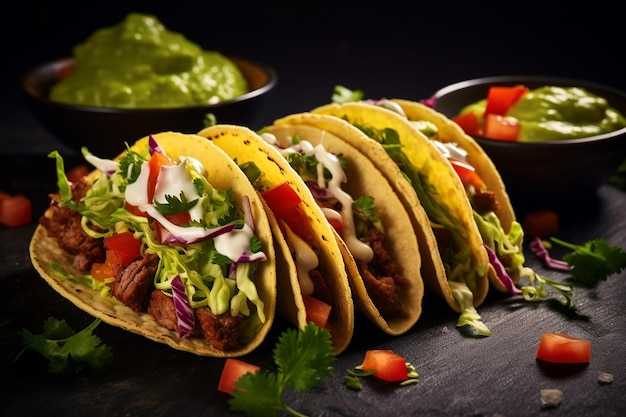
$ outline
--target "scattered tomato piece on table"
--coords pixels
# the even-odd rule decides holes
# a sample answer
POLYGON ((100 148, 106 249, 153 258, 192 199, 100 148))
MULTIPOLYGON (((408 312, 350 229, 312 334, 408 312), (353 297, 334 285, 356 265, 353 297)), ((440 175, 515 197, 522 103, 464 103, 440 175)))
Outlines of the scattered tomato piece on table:
POLYGON ((374 376, 387 381, 403 381, 409 378, 408 377, 406 362, 404 358, 396 354, 390 350, 368 350, 365 355, 364 361, 360 368, 365 371, 375 370, 374 376))
POLYGON ((589 340, 574 337, 566 334, 554 332, 546 332, 542 334, 540 343, 536 354, 536 358, 547 362, 560 363, 567 363, 571 364, 578 363, 586 363, 590 362, 591 356, 591 348, 589 340))
POLYGON ((32 222, 32 208, 31 201, 23 195, 19 194, 13 195, 0 191, 0 224, 10 227, 17 227, 29 224, 32 222))
POLYGON ((247 373, 254 373, 260 371, 260 367, 238 359, 228 358, 225 362, 218 385, 218 391, 229 394, 236 388, 235 385, 236 381, 242 376, 247 373))
POLYGON ((536 237, 544 237, 557 234, 559 229, 558 224, 558 214, 551 210, 541 210, 525 214, 523 221, 523 228, 526 235, 536 237))

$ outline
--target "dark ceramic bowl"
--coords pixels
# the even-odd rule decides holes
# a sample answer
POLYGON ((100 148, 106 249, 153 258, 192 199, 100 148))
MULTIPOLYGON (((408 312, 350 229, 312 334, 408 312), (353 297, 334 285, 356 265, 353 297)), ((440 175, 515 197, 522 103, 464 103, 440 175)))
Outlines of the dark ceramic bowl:
MULTIPOLYGON (((490 157, 501 174, 508 192, 519 200, 531 198, 553 200, 573 196, 579 197, 594 192, 611 176, 626 157, 626 127, 610 133, 585 138, 534 143, 514 142, 507 142, 477 137, 475 139, 490 157)), ((547 85, 567 87, 582 87, 595 94, 608 100, 610 105, 626 116, 626 94, 613 88, 591 82, 573 79, 535 76, 512 75, 488 77, 469 80, 453 84, 441 89, 435 93, 435 109, 449 117, 455 117, 463 107, 486 97, 489 87, 495 85, 504 86, 522 84, 532 89, 547 85)))
POLYGON ((205 115, 211 113, 215 115, 218 123, 238 124, 250 127, 267 96, 277 83, 277 75, 274 69, 267 65, 245 59, 230 57, 240 69, 248 81, 250 88, 249 92, 234 99, 211 105, 202 105, 164 109, 126 109, 71 105, 50 101, 48 97, 52 85, 58 81, 60 73, 74 65, 74 58, 67 58, 46 64, 32 70, 20 79, 20 89, 30 110, 42 126, 70 148, 79 151, 82 146, 87 146, 92 153, 99 156, 113 157, 125 149, 125 142, 131 143, 149 134, 165 131, 176 131, 184 133, 195 133, 203 129, 205 115))

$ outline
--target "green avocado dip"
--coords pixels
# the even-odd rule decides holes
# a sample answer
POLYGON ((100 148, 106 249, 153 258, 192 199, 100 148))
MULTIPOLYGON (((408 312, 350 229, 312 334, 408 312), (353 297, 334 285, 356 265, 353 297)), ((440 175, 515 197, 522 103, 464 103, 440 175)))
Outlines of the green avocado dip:
MULTIPOLYGON (((570 87, 543 86, 534 90, 530 90, 509 109, 505 116, 517 119, 521 127, 517 141, 523 142, 537 142, 579 138, 597 135, 617 130, 626 126, 626 118, 615 109, 611 107, 606 99, 591 93, 584 88, 570 87)), ((486 98, 462 109, 460 115, 472 111, 481 119, 486 107, 486 98)), ((478 121, 482 124, 483 120, 478 121)))
POLYGON ((86 41, 73 48, 75 66, 70 74, 55 85, 50 92, 50 100, 58 102, 103 107, 126 108, 163 108, 205 104, 213 104, 240 96, 248 91, 247 81, 234 63, 219 52, 206 50, 177 33, 168 31, 156 17, 132 12, 118 25, 97 30, 86 41))

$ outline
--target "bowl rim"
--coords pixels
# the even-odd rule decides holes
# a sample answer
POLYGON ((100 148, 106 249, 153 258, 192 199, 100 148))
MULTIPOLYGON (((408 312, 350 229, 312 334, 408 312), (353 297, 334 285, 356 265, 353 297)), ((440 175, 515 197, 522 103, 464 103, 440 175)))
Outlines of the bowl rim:
POLYGON ((106 107, 63 103, 50 100, 49 97, 43 97, 37 94, 33 94, 28 87, 28 81, 36 77, 38 73, 48 68, 55 66, 64 67, 72 64, 76 61, 74 57, 66 57, 45 62, 26 71, 19 79, 19 86, 21 91, 29 97, 47 105, 63 109, 89 111, 95 113, 118 113, 120 112, 137 114, 149 112, 152 113, 161 113, 184 112, 196 110, 209 110, 223 107, 240 102, 246 101, 264 94, 273 89, 277 85, 278 77, 276 70, 271 66, 254 59, 246 58, 237 55, 225 54, 226 57, 232 60, 237 64, 237 61, 244 62, 253 66, 259 69, 265 73, 267 77, 267 82, 259 87, 234 98, 213 104, 200 104, 188 106, 170 107, 140 107, 142 108, 106 107))
MULTIPOLYGON (((599 90, 603 90, 620 97, 626 102, 626 93, 616 88, 601 83, 574 78, 545 75, 528 75, 518 74, 516 75, 502 75, 481 77, 460 81, 441 88, 434 93, 432 97, 436 100, 449 93, 478 85, 494 83, 512 83, 526 81, 538 82, 547 84, 551 83, 568 84, 573 86, 585 88, 589 87, 599 90)), ((622 135, 626 135, 626 126, 619 129, 597 135, 582 138, 564 139, 542 142, 515 142, 501 141, 478 136, 470 135, 482 145, 503 147, 511 145, 528 148, 541 148, 565 146, 575 144, 582 144, 609 139, 613 139, 622 135)), ((437 110, 435 101, 434 109, 437 110)))

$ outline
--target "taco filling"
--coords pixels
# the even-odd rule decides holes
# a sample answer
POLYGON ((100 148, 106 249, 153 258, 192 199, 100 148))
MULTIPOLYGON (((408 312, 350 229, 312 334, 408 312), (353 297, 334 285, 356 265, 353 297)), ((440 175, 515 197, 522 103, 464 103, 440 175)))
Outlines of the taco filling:
POLYGON ((451 141, 442 141, 439 136, 439 128, 429 120, 410 120, 401 106, 394 101, 382 99, 372 103, 396 112, 409 121, 433 143, 443 158, 447 159, 462 182, 473 211, 473 215, 488 253, 490 262, 499 280, 506 290, 514 294, 521 294, 520 290, 516 288, 514 283, 518 280, 524 269, 525 258, 523 252, 523 230, 519 222, 512 220, 508 232, 505 231, 497 214, 500 203, 497 194, 489 189, 484 181, 468 160, 468 152, 458 143, 451 141))
POLYGON ((384 244, 385 232, 373 196, 360 196, 355 199, 348 193, 342 189, 342 184, 348 180, 346 159, 340 154, 333 154, 324 148, 323 139, 316 145, 295 135, 286 138, 290 143, 280 143, 272 133, 265 132, 260 136, 278 150, 304 181, 326 218, 341 237, 356 262, 360 274, 363 279, 368 294, 381 315, 388 318, 408 315, 399 301, 399 294, 407 283, 406 278, 401 275, 398 267, 384 244))
POLYGON ((69 273, 57 265, 55 269, 59 278, 77 280, 99 291, 103 297, 112 297, 137 312, 148 312, 159 325, 176 332, 179 338, 201 338, 220 351, 231 351, 240 348, 254 337, 262 323, 272 319, 265 316, 264 303, 259 296, 253 278, 259 264, 267 259, 260 240, 255 234, 255 223, 247 196, 242 197, 241 209, 237 208, 232 190, 215 189, 207 180, 205 166, 191 156, 180 156, 178 161, 169 158, 154 137, 150 136, 148 146, 131 148, 116 161, 100 159, 83 149, 86 160, 103 173, 91 182, 85 179, 70 184, 65 174, 63 159, 56 151, 50 155, 56 159, 59 193, 53 196, 53 205, 40 222, 62 250, 74 256, 73 267, 85 275, 79 276, 69 273))
MULTIPOLYGON (((335 103, 314 109, 313 113, 330 114, 342 119, 359 129, 371 140, 377 143, 383 151, 415 193, 419 204, 423 209, 428 218, 440 259, 445 270, 445 283, 437 275, 437 285, 441 285, 441 292, 450 306, 461 313, 457 323, 457 327, 469 330, 479 336, 489 336, 491 332, 480 319, 475 309, 485 298, 488 287, 487 276, 488 260, 478 231, 469 209, 469 201, 465 205, 458 197, 464 193, 457 181, 450 181, 446 162, 437 157, 437 151, 428 144, 422 143, 421 134, 404 118, 392 111, 366 102, 356 102, 339 104, 335 103)), ((390 179, 398 174, 387 168, 388 161, 376 161, 390 179)), ((370 157, 375 157, 377 153, 376 148, 370 147, 370 157)), ((407 206, 407 210, 415 210, 411 207, 407 206)))

